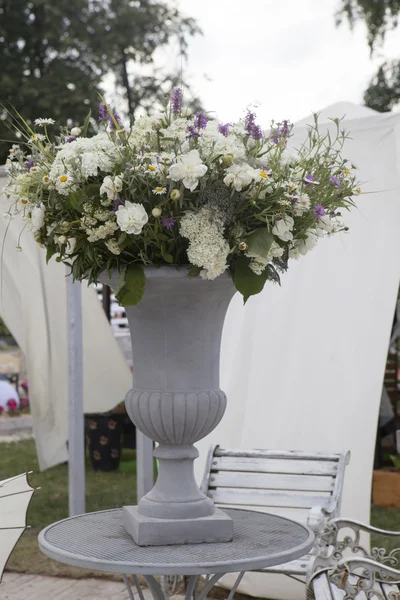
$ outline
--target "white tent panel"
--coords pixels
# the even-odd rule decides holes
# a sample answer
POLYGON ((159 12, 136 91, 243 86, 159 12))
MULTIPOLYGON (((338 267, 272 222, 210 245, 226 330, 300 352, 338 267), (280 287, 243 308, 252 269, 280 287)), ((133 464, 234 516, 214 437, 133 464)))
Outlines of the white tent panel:
MULTIPOLYGON (((46 266, 45 251, 38 246, 29 232, 24 232, 21 238, 22 251, 16 252, 17 241, 23 225, 19 219, 12 220, 7 232, 8 221, 2 217, 8 206, 3 196, 0 201, 0 241, 5 237, 4 252, 0 265, 1 273, 1 293, 0 312, 24 353, 26 357, 31 405, 40 467, 44 469, 67 460, 68 412, 67 313, 65 267, 53 259, 46 266)), ((110 409, 122 400, 131 385, 130 371, 114 338, 95 291, 83 284, 82 291, 84 374, 84 402, 85 412, 102 412, 110 409)), ((0 177, 0 191, 4 186, 6 177, 0 177)))
MULTIPOLYGON (((358 173, 364 193, 356 199, 358 208, 343 216, 350 228, 349 233, 322 240, 309 255, 291 263, 288 272, 282 278, 282 288, 269 284, 260 295, 250 299, 244 308, 240 297, 236 295, 229 309, 224 329, 222 359, 222 387, 229 395, 226 415, 216 430, 198 445, 201 455, 196 466, 199 479, 208 446, 216 442, 223 446, 324 451, 351 450, 352 456, 346 475, 342 514, 365 521, 369 520, 372 469, 377 422, 386 358, 400 275, 400 193, 399 166, 400 115, 379 115, 350 105, 353 119, 343 123, 353 139, 346 141, 344 154, 359 167, 358 173)), ((305 592, 301 585, 280 576, 247 574, 240 587, 241 592, 261 597, 298 599, 305 592)), ((350 107, 342 104, 325 110, 321 116, 341 117, 350 107)), ((295 127, 291 147, 297 147, 306 134, 305 127, 295 127)), ((226 578, 227 585, 233 580, 226 578)))

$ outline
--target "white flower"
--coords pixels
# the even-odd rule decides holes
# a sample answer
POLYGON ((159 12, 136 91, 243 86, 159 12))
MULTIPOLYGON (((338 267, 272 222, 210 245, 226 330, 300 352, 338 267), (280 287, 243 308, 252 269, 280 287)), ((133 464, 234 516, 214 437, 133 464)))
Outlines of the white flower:
POLYGON ((61 235, 60 237, 59 235, 57 242, 59 246, 63 245, 67 243, 68 239, 65 235, 61 235))
POLYGON ((40 206, 36 206, 32 209, 31 214, 31 223, 30 228, 33 233, 35 233, 40 230, 43 226, 44 225, 45 213, 45 207, 42 203, 40 206))
POLYGON ((259 172, 254 169, 246 164, 234 164, 227 169, 226 170, 226 174, 224 180, 225 185, 230 186, 232 185, 236 191, 240 191, 247 186, 254 180, 259 176, 259 172))
POLYGON ((144 226, 148 221, 148 216, 142 204, 134 203, 127 201, 124 205, 120 205, 116 213, 117 222, 120 230, 130 234, 134 234, 136 235, 140 234, 144 226))
POLYGON ((159 186, 161 187, 157 187, 152 190, 152 193, 156 195, 162 195, 166 193, 167 189, 164 187, 163 187, 159 186))
POLYGON ((117 195, 122 189, 122 185, 123 181, 121 176, 117 176, 113 178, 107 175, 104 179, 102 184, 100 188, 100 195, 106 194, 108 199, 111 201, 116 199, 117 195))
POLYGON ((224 272, 228 268, 227 261, 227 254, 226 249, 229 253, 229 246, 227 241, 220 253, 215 255, 211 261, 207 263, 207 268, 202 270, 200 273, 201 278, 209 280, 213 280, 224 272))
POLYGON ((65 253, 68 255, 72 254, 75 248, 76 244, 76 238, 75 238, 72 237, 67 239, 67 246, 65 250, 65 253))
POLYGON ((152 209, 152 215, 156 218, 160 217, 162 213, 162 209, 158 207, 156 207, 152 209))
POLYGON ((82 132, 81 128, 79 127, 73 127, 71 130, 71 135, 74 137, 78 137, 82 132))
POLYGON ((305 193, 304 193, 297 195, 297 199, 294 203, 293 206, 293 214, 296 216, 302 216, 304 212, 307 212, 310 208, 311 205, 309 196, 305 193))
POLYGON ((306 239, 294 240, 294 248, 296 252, 297 250, 297 255, 306 255, 316 245, 318 240, 318 236, 313 232, 309 231, 306 239))
POLYGON ((294 225, 294 221, 292 217, 285 215, 282 219, 277 220, 271 232, 283 241, 289 241, 293 240, 293 235, 292 230, 294 225))
POLYGON ((44 141, 46 138, 46 136, 42 134, 33 134, 30 139, 29 142, 44 141))
POLYGON ((198 150, 191 150, 190 152, 178 158, 177 162, 169 167, 169 177, 174 181, 178 181, 182 180, 183 185, 192 192, 197 187, 199 178, 205 175, 208 169, 208 167, 202 163, 198 150))
POLYGON ((46 125, 51 125, 55 123, 55 120, 54 120, 50 118, 38 118, 34 120, 35 125, 37 125, 43 127, 46 125))

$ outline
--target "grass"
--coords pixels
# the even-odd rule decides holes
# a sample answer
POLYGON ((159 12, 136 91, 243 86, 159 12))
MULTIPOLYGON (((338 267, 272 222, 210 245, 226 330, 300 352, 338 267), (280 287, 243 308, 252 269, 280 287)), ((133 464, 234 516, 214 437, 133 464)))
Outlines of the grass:
MULTIPOLYGON (((59 465, 41 473, 38 464, 33 439, 10 443, 0 443, 0 480, 27 471, 34 471, 29 480, 33 486, 42 488, 33 495, 28 514, 28 522, 31 528, 26 531, 18 543, 7 565, 8 570, 24 573, 53 575, 79 578, 92 576, 121 579, 114 575, 91 572, 61 564, 43 555, 38 548, 37 537, 41 529, 53 522, 68 517, 68 465, 59 465)), ((87 460, 86 467, 86 508, 88 512, 123 506, 125 504, 133 504, 136 500, 136 464, 134 451, 124 449, 119 471, 106 473, 94 472, 87 460)), ((400 509, 392 509, 374 506, 372 510, 371 519, 372 524, 383 529, 400 531, 400 509)), ((379 538, 374 535, 372 545, 384 546, 388 551, 400 545, 398 541, 379 538)))
MULTIPOLYGON (((43 574, 81 578, 89 575, 88 571, 67 566, 50 559, 40 552, 37 541, 39 531, 52 522, 68 517, 68 465, 62 464, 40 473, 33 439, 24 441, 0 444, 0 480, 14 476, 25 471, 34 471, 29 480, 33 487, 42 487, 33 496, 29 508, 27 521, 31 528, 24 533, 11 556, 7 566, 8 570, 33 574, 43 574)), ((125 449, 122 454, 120 471, 104 473, 93 471, 88 461, 86 463, 86 512, 119 507, 136 502, 136 463, 134 451, 125 449)))

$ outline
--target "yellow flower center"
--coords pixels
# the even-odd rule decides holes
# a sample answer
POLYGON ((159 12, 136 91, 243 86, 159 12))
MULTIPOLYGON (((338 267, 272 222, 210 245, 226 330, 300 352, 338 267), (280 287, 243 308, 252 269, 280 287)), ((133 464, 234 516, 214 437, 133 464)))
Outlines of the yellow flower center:
POLYGON ((351 174, 351 171, 350 170, 346 170, 344 171, 346 175, 347 175, 351 174))
POLYGON ((268 175, 265 171, 261 171, 260 174, 260 176, 264 178, 268 178, 268 175))
POLYGON ((22 198, 21 203, 25 205, 26 204, 29 202, 25 199, 23 199, 22 198))
POLYGON ((62 175, 64 176, 61 176, 59 180, 63 183, 67 181, 67 179, 68 179, 66 175, 62 175))
POLYGON ((148 168, 150 171, 155 171, 156 169, 153 165, 149 165, 148 168))
POLYGON ((164 188, 162 187, 158 187, 157 186, 156 191, 160 193, 164 191, 164 188))
POLYGON ((46 183, 50 182, 49 181, 49 177, 45 176, 44 178, 43 176, 43 181, 46 183))

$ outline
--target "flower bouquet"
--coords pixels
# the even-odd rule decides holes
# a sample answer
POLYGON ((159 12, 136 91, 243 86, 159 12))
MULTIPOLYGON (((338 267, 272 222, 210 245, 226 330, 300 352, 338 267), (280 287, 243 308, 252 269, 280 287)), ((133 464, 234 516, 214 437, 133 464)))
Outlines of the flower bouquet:
POLYGON ((13 145, 7 164, 9 182, 5 192, 11 202, 8 217, 21 214, 38 243, 47 248, 47 255, 70 266, 74 279, 95 282, 101 272, 116 270, 120 275, 116 296, 122 305, 132 305, 140 302, 145 286, 145 265, 189 265, 189 276, 213 280, 228 270, 237 289, 245 299, 262 290, 267 280, 279 282, 279 273, 287 268, 289 258, 297 258, 311 250, 321 238, 346 229, 342 221, 340 209, 351 207, 353 195, 359 192, 351 164, 341 156, 345 136, 336 120, 337 132, 335 137, 319 133, 317 120, 309 127, 307 137, 295 155, 286 150, 292 127, 288 120, 273 125, 264 132, 251 111, 236 123, 221 123, 210 114, 189 112, 182 107, 182 91, 177 87, 162 114, 138 118, 131 128, 124 126, 120 117, 105 102, 101 102, 97 123, 89 115, 83 127, 63 128, 58 136, 48 135, 53 119, 36 119, 34 129, 18 116, 11 116, 22 136, 23 146, 13 145), (96 135, 88 135, 89 124, 95 125, 96 135))

